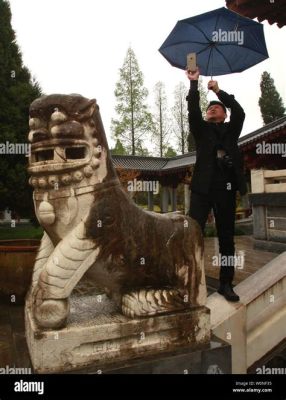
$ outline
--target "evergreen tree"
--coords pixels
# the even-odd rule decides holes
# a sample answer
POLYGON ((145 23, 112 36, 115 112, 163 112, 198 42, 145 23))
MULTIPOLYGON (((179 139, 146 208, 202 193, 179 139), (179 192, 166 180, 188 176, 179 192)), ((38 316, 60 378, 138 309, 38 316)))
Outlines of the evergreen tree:
POLYGON ((273 78, 271 78, 270 73, 264 71, 261 77, 260 89, 261 87, 261 96, 259 99, 259 104, 264 124, 267 124, 271 122, 276 120, 284 115, 285 111, 285 107, 283 105, 282 99, 275 87, 273 78))
MULTIPOLYGON (((36 82, 32 82, 31 76, 28 70, 23 64, 20 50, 16 42, 15 33, 12 28, 11 23, 11 13, 9 3, 3 0, 0 0, 0 85, 1 89, 0 94, 0 143, 4 144, 9 143, 27 143, 29 106, 32 101, 41 95, 41 91, 39 86, 36 82)), ((28 184, 27 163, 27 157, 24 155, 0 154, 0 210, 7 208, 23 216, 29 216, 33 214, 32 194, 32 190, 28 184)))
POLYGON ((119 119, 112 119, 111 129, 115 138, 120 140, 132 155, 134 155, 142 150, 143 137, 152 130, 152 117, 148 109, 146 102, 148 91, 144 86, 143 75, 139 68, 138 62, 132 48, 129 48, 126 55, 122 68, 120 68, 120 76, 119 80, 116 84, 115 94, 117 102, 115 109, 119 119))
POLYGON ((164 157, 166 157, 171 158, 176 156, 177 154, 175 150, 174 150, 172 146, 168 146, 166 152, 165 150, 164 157))
POLYGON ((137 143, 136 150, 137 155, 142 156, 151 156, 150 152, 149 152, 148 148, 147 148, 143 145, 143 141, 142 139, 138 139, 137 143))
POLYGON ((114 148, 110 150, 112 155, 126 155, 127 153, 127 152, 123 145, 119 139, 117 139, 116 143, 114 148))
POLYGON ((157 82, 154 89, 155 95, 155 109, 153 115, 153 134, 152 139, 155 144, 156 150, 160 157, 162 158, 168 147, 168 140, 170 132, 170 121, 168 113, 167 98, 165 90, 165 86, 163 82, 157 82))

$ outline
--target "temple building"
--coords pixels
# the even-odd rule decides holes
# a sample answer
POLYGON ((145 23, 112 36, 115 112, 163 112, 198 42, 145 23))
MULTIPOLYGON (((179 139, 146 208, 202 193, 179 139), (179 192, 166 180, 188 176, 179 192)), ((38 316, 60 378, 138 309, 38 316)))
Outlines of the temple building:
MULTIPOLYGON (((177 191, 179 184, 190 185, 193 168, 196 161, 196 152, 192 152, 170 158, 121 155, 112 155, 114 165, 119 174, 123 171, 129 171, 133 173, 137 180, 146 181, 158 181, 161 188, 161 212, 168 212, 170 205, 172 211, 177 211, 177 191)), ((240 138, 238 144, 244 160, 245 174, 247 180, 248 190, 250 193, 250 171, 253 169, 264 169, 277 170, 286 168, 286 116, 281 118, 258 129, 240 138)), ((148 209, 152 211, 154 207, 153 200, 153 190, 148 191, 148 209)), ((248 198, 247 194, 242 200, 242 206, 246 211, 249 207, 248 198)), ((185 213, 189 206, 188 193, 186 193, 185 200, 185 213)))

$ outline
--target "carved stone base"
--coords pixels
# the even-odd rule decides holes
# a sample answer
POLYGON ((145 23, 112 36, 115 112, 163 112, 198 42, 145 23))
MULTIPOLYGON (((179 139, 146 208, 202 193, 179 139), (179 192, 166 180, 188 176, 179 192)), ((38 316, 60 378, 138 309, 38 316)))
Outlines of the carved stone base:
MULTIPOLYGON (((170 352, 163 352, 158 355, 141 358, 102 368, 102 371, 107 374, 194 374, 232 374, 231 345, 212 335, 209 345, 203 347, 203 349, 197 350, 186 348, 170 352)), ((92 368, 87 368, 76 372, 86 374, 98 373, 98 370, 92 370, 92 368)))
POLYGON ((34 322, 28 300, 25 308, 26 336, 32 362, 35 372, 40 373, 55 373, 69 371, 74 371, 92 366, 94 372, 98 367, 99 373, 104 372, 104 368, 112 369, 112 365, 122 362, 155 355, 184 348, 191 350, 197 350, 207 347, 210 341, 210 311, 205 307, 195 307, 190 310, 162 315, 137 319, 130 319, 117 312, 113 302, 103 294, 98 296, 91 295, 71 296, 71 311, 67 326, 60 330, 39 330, 34 322))

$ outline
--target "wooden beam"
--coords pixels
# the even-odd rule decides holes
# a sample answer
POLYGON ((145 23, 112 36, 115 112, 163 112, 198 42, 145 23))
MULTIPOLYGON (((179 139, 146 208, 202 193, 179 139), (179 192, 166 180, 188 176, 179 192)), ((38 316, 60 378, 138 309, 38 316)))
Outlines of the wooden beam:
MULTIPOLYGON (((276 22, 279 28, 280 26, 280 28, 285 25, 286 25, 286 13, 285 11, 283 12, 276 15, 278 16, 272 17, 271 18, 271 22, 276 22), (275 17, 275 21, 274 19, 275 17)), ((270 24, 270 21, 269 22, 270 24)))
POLYGON ((238 7, 244 6, 246 5, 248 7, 253 7, 251 6, 256 5, 260 2, 261 4, 261 0, 257 2, 257 0, 234 0, 235 4, 239 6, 238 7))
POLYGON ((232 1, 226 1, 226 4, 229 9, 238 13, 242 15, 252 19, 257 18, 259 22, 261 22, 267 19, 270 24, 276 23, 280 28, 286 24, 286 17, 283 12, 286 6, 285 0, 277 0, 273 3, 268 2, 268 1, 261 5, 261 0, 234 0, 232 1))
POLYGON ((274 21, 273 22, 273 23, 276 22, 277 18, 280 18, 282 13, 284 13, 284 12, 286 8, 286 4, 279 6, 279 8, 277 7, 273 8, 273 7, 271 4, 271 3, 266 6, 262 7, 259 7, 259 9, 253 10, 257 16, 258 14, 259 18, 261 18, 274 21))
POLYGON ((286 192, 286 183, 278 183, 276 184, 265 184, 265 192, 268 193, 277 193, 286 192))
POLYGON ((265 170, 264 173, 264 178, 281 178, 286 179, 286 169, 282 170, 265 170))
MULTIPOLYGON (((245 9, 245 10, 250 18, 255 18, 257 17, 265 19, 267 16, 267 15, 271 14, 271 11, 273 11, 273 7, 271 3, 268 3, 268 4, 261 6, 250 6, 246 8, 245 9)), ((242 9, 243 14, 244 13, 244 9, 242 9)))

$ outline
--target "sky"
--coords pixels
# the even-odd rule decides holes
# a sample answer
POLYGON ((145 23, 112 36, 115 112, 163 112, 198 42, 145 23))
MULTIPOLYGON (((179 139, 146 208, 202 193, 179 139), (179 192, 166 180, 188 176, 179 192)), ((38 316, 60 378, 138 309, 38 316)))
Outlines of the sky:
MULTIPOLYGON (((105 129, 110 145, 114 143, 111 139, 111 118, 117 117, 114 110, 116 104, 114 93, 115 85, 119 78, 119 69, 122 65, 129 45, 133 48, 144 76, 144 83, 149 91, 149 102, 151 111, 154 103, 153 93, 156 82, 160 81, 165 82, 169 106, 173 106, 173 90, 180 81, 190 84, 183 70, 172 67, 158 51, 159 48, 175 25, 178 20, 190 17, 225 5, 224 0, 206 0, 202 1, 180 0, 147 0, 143 2, 134 0, 10 0, 12 15, 12 26, 16 33, 17 42, 21 49, 24 63, 40 84, 45 94, 60 93, 68 94, 77 93, 89 98, 96 98, 99 105, 105 129)), ((253 131, 263 125, 258 104, 260 93, 260 79, 263 71, 269 71, 286 105, 286 58, 284 53, 286 38, 286 27, 279 29, 276 25, 269 25, 267 20, 264 24, 264 29, 269 59, 241 73, 215 77, 218 81, 220 88, 234 95, 246 112, 246 116, 242 136, 253 131)), ((209 77, 203 77, 203 83, 206 88, 209 77)), ((209 93, 209 100, 215 99, 214 93, 209 93)))

